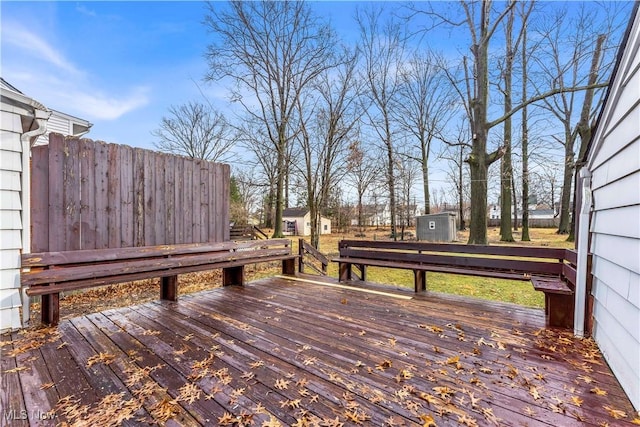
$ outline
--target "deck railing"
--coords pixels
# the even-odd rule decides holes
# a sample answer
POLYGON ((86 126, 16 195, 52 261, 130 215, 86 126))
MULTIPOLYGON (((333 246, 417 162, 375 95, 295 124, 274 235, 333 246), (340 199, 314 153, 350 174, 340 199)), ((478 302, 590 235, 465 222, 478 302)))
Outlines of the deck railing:
POLYGON ((305 267, 308 267, 316 273, 325 276, 327 275, 327 269, 329 262, 328 258, 311 245, 301 238, 299 241, 299 273, 305 273, 305 267))

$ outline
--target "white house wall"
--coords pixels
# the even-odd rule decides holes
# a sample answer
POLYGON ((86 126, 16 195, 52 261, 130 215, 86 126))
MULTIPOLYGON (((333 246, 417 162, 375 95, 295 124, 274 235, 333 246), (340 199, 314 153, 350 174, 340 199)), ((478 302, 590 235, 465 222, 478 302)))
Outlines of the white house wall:
POLYGON ((20 116, 13 112, 13 108, 3 105, 0 121, 3 128, 0 135, 0 331, 21 328, 19 309, 21 305, 20 290, 20 251, 22 246, 21 237, 21 202, 20 198, 21 184, 21 139, 22 127, 20 116))
POLYGON ((590 224, 591 240, 594 308, 593 314, 594 324, 593 336, 612 370, 637 410, 640 407, 640 192, 640 14, 636 14, 634 23, 595 133, 586 167, 592 174, 591 185, 593 200, 592 220, 590 224))

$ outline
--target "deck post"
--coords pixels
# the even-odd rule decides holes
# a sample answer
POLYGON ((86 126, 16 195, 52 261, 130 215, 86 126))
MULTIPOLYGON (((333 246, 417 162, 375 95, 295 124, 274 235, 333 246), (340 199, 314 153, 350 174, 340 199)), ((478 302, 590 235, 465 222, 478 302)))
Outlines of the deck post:
POLYGON ((295 257, 290 259, 286 259, 282 260, 282 274, 285 275, 295 275, 295 265, 296 261, 295 257))
POLYGON ((341 282, 345 282, 351 280, 352 276, 352 272, 351 263, 340 262, 339 265, 339 281, 341 282))
POLYGON ((573 329, 574 323, 574 295, 557 294, 547 293, 545 297, 546 299, 545 309, 546 313, 546 324, 550 327, 555 327, 573 329))
POLYGON ((223 269, 223 286, 237 285, 244 286, 244 265, 239 265, 241 266, 229 267, 223 269))
POLYGON ((55 293, 51 294, 41 295, 41 322, 47 325, 54 326, 59 323, 59 293, 55 293))
POLYGON ((414 291, 417 293, 426 291, 426 271, 424 270, 414 269, 414 291))
POLYGON ((173 301, 177 301, 178 297, 178 276, 174 275, 170 276, 161 277, 160 292, 160 299, 163 300, 173 301))

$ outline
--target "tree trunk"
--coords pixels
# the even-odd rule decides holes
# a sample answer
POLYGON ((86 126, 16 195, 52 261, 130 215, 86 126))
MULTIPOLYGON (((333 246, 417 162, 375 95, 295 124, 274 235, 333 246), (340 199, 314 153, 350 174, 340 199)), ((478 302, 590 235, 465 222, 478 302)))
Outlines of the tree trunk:
MULTIPOLYGON (((487 143, 488 76, 488 41, 471 47, 475 58, 475 66, 476 78, 475 95, 471 103, 471 126, 473 142, 471 154, 468 160, 470 171, 471 186, 470 190, 471 196, 471 216, 470 223, 469 244, 487 244, 487 184, 488 168, 490 164, 486 151, 487 143)), ((485 25, 488 14, 488 4, 482 3, 482 29, 483 37, 486 30, 485 25)))
POLYGON ((423 179, 423 185, 424 207, 424 214, 430 214, 430 207, 429 184, 429 169, 428 162, 429 154, 428 147, 424 139, 421 143, 422 156, 421 159, 421 164, 423 179))
MULTIPOLYGON (((513 204, 512 201, 512 184, 513 174, 511 150, 512 126, 511 116, 504 121, 503 130, 503 140, 504 154, 501 160, 501 209, 500 232, 500 241, 513 242, 511 212, 513 204)), ((511 93, 513 60, 513 49, 512 32, 514 17, 514 9, 512 9, 507 20, 505 39, 506 39, 506 48, 504 78, 504 109, 506 115, 512 108, 512 97, 511 93)))
POLYGON ((284 198, 284 185, 285 165, 286 141, 283 130, 281 131, 279 137, 279 144, 277 155, 277 177, 275 209, 274 231, 273 238, 280 238, 284 237, 283 232, 283 220, 284 198))
POLYGON ((512 177, 512 183, 511 188, 512 186, 513 206, 512 205, 513 211, 513 230, 516 231, 518 230, 518 226, 517 199, 516 188, 514 179, 512 177))
POLYGON ((386 142, 387 154, 387 182, 389 193, 390 212, 391 222, 391 233, 394 240, 397 238, 396 233, 396 203, 395 186, 393 154, 393 150, 390 139, 386 142))
MULTIPOLYGON (((580 148, 578 154, 578 161, 575 166, 574 177, 574 189, 578 188, 577 184, 578 182, 580 170, 582 167, 582 160, 585 156, 588 145, 591 138, 592 129, 589 122, 589 118, 595 90, 593 87, 586 91, 581 113, 580 119, 577 125, 577 130, 580 137, 580 148)), ((591 65, 588 84, 592 85, 596 83, 598 76, 598 69, 603 45, 607 35, 600 34, 598 38, 591 65)), ((571 211, 572 213, 569 234, 567 241, 571 242, 575 241, 576 207, 577 196, 574 194, 571 211)))
POLYGON ((484 159, 485 153, 483 152, 477 154, 483 158, 479 159, 473 157, 469 159, 471 186, 471 214, 470 225, 469 244, 487 244, 487 179, 488 165, 484 159))
POLYGON ((573 153, 574 138, 569 134, 566 139, 565 150, 565 160, 562 192, 561 199, 561 207, 559 227, 558 226, 557 234, 568 234, 570 225, 570 205, 572 190, 571 192, 574 164, 574 151, 573 153))
POLYGON ((459 230, 463 232, 466 228, 464 217, 464 195, 463 188, 464 190, 463 179, 463 153, 464 151, 462 147, 460 147, 460 155, 458 163, 458 174, 459 178, 458 193, 459 217, 459 230))
MULTIPOLYGON (((529 158, 528 149, 528 109, 525 105, 522 110, 522 199, 522 230, 521 241, 530 241, 529 228, 529 179, 528 162, 529 158)), ((527 21, 523 21, 522 38, 522 99, 522 103, 526 102, 527 96, 528 70, 527 69, 528 64, 527 57, 527 21)))

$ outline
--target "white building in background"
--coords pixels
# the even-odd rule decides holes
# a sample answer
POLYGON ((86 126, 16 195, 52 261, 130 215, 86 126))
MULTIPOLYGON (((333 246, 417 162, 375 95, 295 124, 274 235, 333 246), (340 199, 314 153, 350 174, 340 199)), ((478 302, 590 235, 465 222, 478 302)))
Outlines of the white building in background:
MULTIPOLYGON (((20 293, 20 254, 30 251, 30 149, 37 141, 41 141, 40 137, 48 135, 47 128, 48 121, 54 116, 54 112, 35 100, 27 96, 0 77, 0 260, 0 332, 21 328, 20 307, 24 308, 23 315, 28 314, 28 298, 20 293)), ((87 132, 91 126, 89 122, 56 111, 55 131, 61 132, 66 122, 68 131, 64 135, 81 135, 87 132)))
MULTIPOLYGON (((311 233, 310 211, 306 208, 287 208, 283 210, 283 234, 288 235, 309 236, 311 233)), ((331 220, 321 216, 320 219, 320 234, 331 234, 331 220)))

